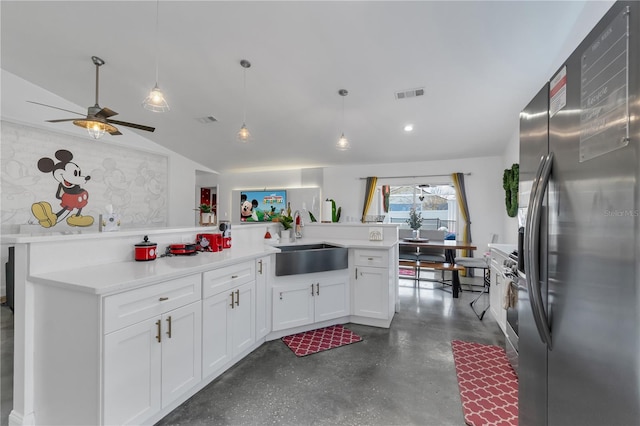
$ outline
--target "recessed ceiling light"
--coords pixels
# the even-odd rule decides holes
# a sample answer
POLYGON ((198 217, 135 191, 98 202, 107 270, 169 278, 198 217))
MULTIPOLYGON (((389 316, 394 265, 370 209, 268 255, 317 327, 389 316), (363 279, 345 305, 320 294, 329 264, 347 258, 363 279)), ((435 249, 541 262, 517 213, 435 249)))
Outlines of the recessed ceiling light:
POLYGON ((412 124, 408 124, 404 126, 404 131, 407 132, 411 132, 413 130, 413 126, 412 124))

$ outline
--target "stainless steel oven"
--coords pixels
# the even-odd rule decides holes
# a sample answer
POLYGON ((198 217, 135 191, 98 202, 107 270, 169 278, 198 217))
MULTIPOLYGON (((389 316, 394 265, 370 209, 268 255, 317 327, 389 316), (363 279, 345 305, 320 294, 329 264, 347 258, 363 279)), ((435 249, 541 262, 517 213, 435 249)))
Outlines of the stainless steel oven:
MULTIPOLYGON (((508 306, 506 314, 506 333, 505 348, 508 359, 517 374, 518 372, 518 312, 517 301, 515 306, 508 306)), ((511 287, 511 291, 517 295, 519 278, 516 273, 514 276, 509 275, 510 280, 507 281, 511 287)))
MULTIPOLYGON (((505 348, 508 360, 517 374, 518 372, 518 304, 518 288, 520 281, 518 272, 519 262, 519 250, 510 254, 508 259, 504 261, 503 268, 503 272, 505 280, 505 285, 510 287, 505 288, 504 291, 509 293, 513 296, 510 303, 505 303, 506 307, 506 323, 505 332, 506 330, 505 348)), ((504 299, 509 301, 509 298, 504 299)))

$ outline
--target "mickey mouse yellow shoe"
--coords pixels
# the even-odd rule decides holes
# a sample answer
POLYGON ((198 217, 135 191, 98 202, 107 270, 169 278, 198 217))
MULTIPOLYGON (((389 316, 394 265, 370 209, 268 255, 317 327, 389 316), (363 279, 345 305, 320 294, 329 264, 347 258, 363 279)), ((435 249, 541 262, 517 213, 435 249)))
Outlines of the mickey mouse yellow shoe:
POLYGON ((40 202, 32 204, 31 209, 33 214, 39 222, 42 227, 47 228, 54 226, 57 222, 57 217, 52 211, 50 204, 46 202, 40 202))
POLYGON ((91 226, 94 222, 94 218, 90 216, 82 216, 72 215, 67 218, 67 223, 71 226, 86 227, 91 226))

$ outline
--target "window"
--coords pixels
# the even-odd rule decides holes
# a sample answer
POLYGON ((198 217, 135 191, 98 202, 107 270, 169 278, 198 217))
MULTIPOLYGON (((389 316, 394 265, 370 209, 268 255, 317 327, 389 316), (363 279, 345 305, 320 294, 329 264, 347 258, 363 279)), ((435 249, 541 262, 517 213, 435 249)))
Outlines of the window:
MULTIPOLYGON (((409 216, 409 211, 413 208, 420 212, 423 219, 422 228, 435 230, 445 227, 448 232, 456 233, 457 205, 455 189, 452 184, 420 184, 413 185, 389 186, 389 208, 385 222, 392 223, 405 223, 409 216)), ((380 203, 384 203, 383 196, 380 203)))

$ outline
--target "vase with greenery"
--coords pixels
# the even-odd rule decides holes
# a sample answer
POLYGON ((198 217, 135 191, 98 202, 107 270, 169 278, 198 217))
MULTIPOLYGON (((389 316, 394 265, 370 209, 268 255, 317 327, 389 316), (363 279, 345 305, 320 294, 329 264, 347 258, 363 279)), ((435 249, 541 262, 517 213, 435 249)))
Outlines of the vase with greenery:
POLYGON ((211 213, 212 213, 211 206, 208 204, 203 203, 199 207, 194 210, 196 210, 200 212, 200 221, 201 225, 211 224, 212 222, 211 218, 212 220, 211 213))
POLYGON ((414 238, 419 238, 419 231, 422 225, 422 221, 421 212, 417 212, 413 207, 409 214, 409 218, 405 221, 413 231, 414 238))

